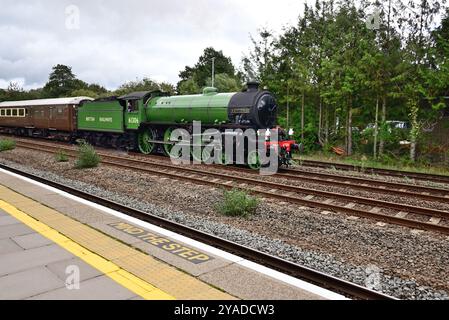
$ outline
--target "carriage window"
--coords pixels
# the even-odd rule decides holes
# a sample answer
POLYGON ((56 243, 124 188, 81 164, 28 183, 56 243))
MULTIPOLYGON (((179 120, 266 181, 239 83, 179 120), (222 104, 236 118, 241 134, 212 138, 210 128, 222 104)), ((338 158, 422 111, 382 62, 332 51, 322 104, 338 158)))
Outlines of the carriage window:
POLYGON ((4 109, 0 109, 0 116, 5 116, 5 110, 4 109))
POLYGON ((20 117, 24 117, 25 115, 25 109, 19 109, 19 115, 20 117))
POLYGON ((11 109, 6 109, 6 116, 11 116, 11 109))
POLYGON ((17 111, 19 110, 15 109, 12 109, 12 116, 17 116, 17 111))

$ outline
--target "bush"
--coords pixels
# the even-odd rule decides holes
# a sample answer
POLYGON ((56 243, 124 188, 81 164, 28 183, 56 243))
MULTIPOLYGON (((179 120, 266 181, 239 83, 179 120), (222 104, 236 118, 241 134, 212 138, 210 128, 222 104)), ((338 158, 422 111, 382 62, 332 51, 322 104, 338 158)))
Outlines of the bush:
POLYGON ((60 150, 56 153, 55 158, 57 162, 68 162, 69 160, 68 156, 64 151, 60 150))
POLYGON ((224 191, 224 198, 222 202, 218 204, 216 208, 218 212, 224 215, 229 216, 237 216, 246 217, 254 213, 259 203, 258 199, 249 195, 246 192, 239 190, 234 189, 230 191, 224 191))
POLYGON ((75 165, 76 168, 92 168, 98 166, 99 163, 101 159, 100 158, 93 147, 91 145, 84 141, 79 141, 79 154, 76 162, 75 165))
POLYGON ((0 152, 3 151, 11 150, 15 149, 16 143, 14 140, 6 139, 2 140, 0 140, 0 152))

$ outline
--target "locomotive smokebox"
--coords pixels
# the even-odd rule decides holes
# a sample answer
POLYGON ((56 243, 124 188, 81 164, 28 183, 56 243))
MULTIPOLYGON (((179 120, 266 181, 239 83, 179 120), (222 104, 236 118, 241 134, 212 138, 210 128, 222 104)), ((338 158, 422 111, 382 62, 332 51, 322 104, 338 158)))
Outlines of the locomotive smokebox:
POLYGON ((260 83, 253 81, 247 82, 247 90, 236 94, 230 100, 228 108, 228 116, 230 121, 238 125, 251 126, 257 129, 262 129, 271 128, 276 124, 277 108, 276 100, 270 92, 259 89, 260 83))

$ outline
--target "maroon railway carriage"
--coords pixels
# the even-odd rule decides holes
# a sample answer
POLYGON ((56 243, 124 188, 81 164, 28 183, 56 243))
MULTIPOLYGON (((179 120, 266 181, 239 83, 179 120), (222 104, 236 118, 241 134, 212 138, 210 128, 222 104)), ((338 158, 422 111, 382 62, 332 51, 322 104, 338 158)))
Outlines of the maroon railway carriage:
POLYGON ((76 130, 77 126, 76 111, 81 102, 94 99, 86 97, 75 97, 69 98, 44 99, 8 102, 0 102, 0 133, 5 133, 23 136, 30 136, 47 137, 62 140, 69 140, 72 132, 76 130))

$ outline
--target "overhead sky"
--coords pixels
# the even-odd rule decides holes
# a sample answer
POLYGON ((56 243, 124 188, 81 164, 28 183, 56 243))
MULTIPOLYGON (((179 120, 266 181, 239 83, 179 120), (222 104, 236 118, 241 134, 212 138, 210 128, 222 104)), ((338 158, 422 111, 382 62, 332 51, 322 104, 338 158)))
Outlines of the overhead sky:
POLYGON ((124 82, 149 77, 158 81, 167 81, 175 84, 178 80, 178 73, 187 65, 193 65, 206 47, 211 46, 231 57, 237 67, 240 63, 241 58, 250 48, 249 34, 255 35, 262 26, 279 33, 283 26, 294 23, 302 11, 305 0, 198 0, 91 0, 0 0, 0 88, 6 88, 10 81, 16 81, 26 89, 41 87, 47 82, 51 67, 59 63, 69 65, 78 78, 89 83, 98 83, 109 89, 114 89, 124 82))

